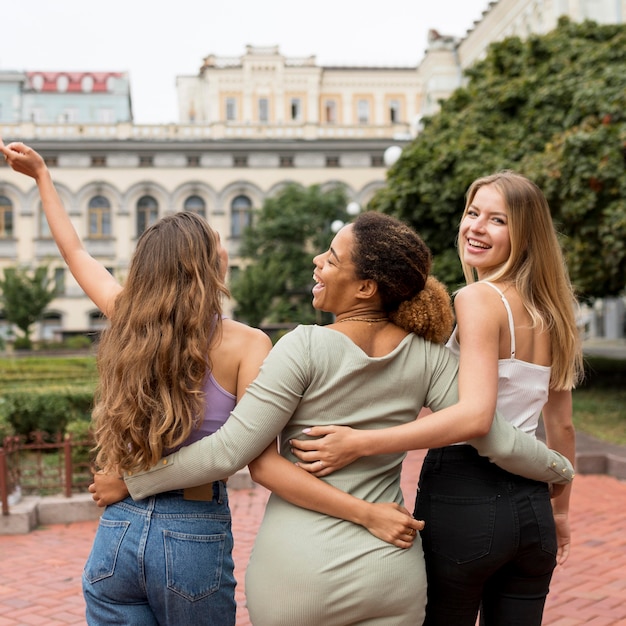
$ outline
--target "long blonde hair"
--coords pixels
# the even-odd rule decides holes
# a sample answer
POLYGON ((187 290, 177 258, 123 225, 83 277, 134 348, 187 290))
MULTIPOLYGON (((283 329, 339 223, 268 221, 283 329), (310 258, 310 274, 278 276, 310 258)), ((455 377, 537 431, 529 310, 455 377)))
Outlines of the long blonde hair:
MULTIPOLYGON (((511 247, 510 258, 487 279, 493 281, 501 281, 514 283, 535 325, 545 327, 550 334, 552 361, 551 368, 551 388, 558 390, 571 389, 582 378, 583 366, 580 338, 576 323, 576 300, 545 196, 539 188, 526 177, 511 171, 502 171, 475 181, 469 188, 463 218, 466 214, 481 186, 493 185, 503 197, 508 213, 508 225, 511 247)), ((462 247, 458 247, 466 282, 471 283, 478 279, 475 270, 464 261, 462 247)))
POLYGON ((98 350, 99 383, 93 415, 98 452, 96 462, 102 468, 124 471, 147 469, 161 458, 165 450, 181 444, 202 417, 203 399, 202 385, 210 365, 209 352, 212 342, 221 332, 222 296, 229 296, 220 266, 218 237, 202 217, 188 212, 180 212, 163 218, 144 232, 138 242, 123 289, 117 297, 110 325, 103 333, 98 350))

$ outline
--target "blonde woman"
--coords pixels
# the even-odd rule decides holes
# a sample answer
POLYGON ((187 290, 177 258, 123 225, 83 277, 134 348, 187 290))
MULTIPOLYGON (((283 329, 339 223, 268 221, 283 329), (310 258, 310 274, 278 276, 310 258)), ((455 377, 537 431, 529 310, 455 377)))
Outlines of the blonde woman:
MULTIPOLYGON (((478 180, 471 185, 459 230, 458 248, 468 285, 458 292, 454 301, 457 325, 447 346, 460 357, 459 380, 459 406, 465 408, 467 420, 489 423, 495 409, 514 426, 533 436, 542 413, 549 445, 574 461, 575 437, 572 421, 571 391, 582 373, 582 357, 575 317, 575 302, 547 202, 541 190, 525 177, 507 170, 478 180)), ((425 624, 473 626, 480 608, 482 624, 489 626, 513 625, 540 626, 553 568, 568 557, 570 538, 568 518, 570 486, 551 502, 547 484, 518 477, 481 458, 470 445, 445 446, 445 430, 455 409, 446 409, 409 425, 383 431, 313 428, 308 434, 326 437, 313 442, 292 441, 303 467, 323 476, 360 456, 387 453, 430 446, 420 477, 415 516, 427 522, 422 534, 428 577, 428 602, 425 624)))

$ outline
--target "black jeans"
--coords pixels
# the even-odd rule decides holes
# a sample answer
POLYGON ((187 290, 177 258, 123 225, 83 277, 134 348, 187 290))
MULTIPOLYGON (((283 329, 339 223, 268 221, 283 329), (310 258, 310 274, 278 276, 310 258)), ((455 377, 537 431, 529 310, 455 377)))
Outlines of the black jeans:
POLYGON ((489 626, 540 626, 546 597, 556 560, 557 544, 555 527, 547 484, 526 479, 506 472, 479 455, 470 445, 460 445, 430 450, 425 459, 420 477, 414 517, 426 521, 422 536, 428 583, 428 601, 424 625, 459 626, 474 626, 480 608, 482 625, 489 626))

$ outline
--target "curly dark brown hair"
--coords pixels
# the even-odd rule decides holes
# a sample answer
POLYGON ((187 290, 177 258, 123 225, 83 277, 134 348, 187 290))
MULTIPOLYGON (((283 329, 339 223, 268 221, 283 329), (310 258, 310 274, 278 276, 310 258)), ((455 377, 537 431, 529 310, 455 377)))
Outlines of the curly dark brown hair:
POLYGON ((358 279, 370 279, 377 283, 382 305, 395 324, 428 340, 439 343, 445 342, 452 332, 454 317, 450 297, 445 287, 430 274, 433 259, 430 250, 416 232, 407 225, 388 215, 370 211, 360 215, 353 223, 354 246, 352 258, 358 279))

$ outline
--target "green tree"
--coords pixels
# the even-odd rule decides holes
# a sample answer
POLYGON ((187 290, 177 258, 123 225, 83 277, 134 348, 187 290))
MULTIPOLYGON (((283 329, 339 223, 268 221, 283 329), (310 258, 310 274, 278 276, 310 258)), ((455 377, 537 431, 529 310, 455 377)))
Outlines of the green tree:
POLYGON ((50 277, 47 266, 40 266, 31 271, 17 267, 4 268, 4 277, 0 281, 1 298, 2 306, 6 320, 16 325, 23 333, 22 345, 26 348, 31 348, 30 334, 32 325, 41 319, 44 311, 50 302, 54 299, 56 284, 50 277))
POLYGON ((348 221, 345 190, 339 187, 324 191, 317 185, 306 188, 292 184, 282 189, 277 195, 266 200, 253 227, 246 229, 242 241, 241 256, 250 260, 249 264, 233 281, 231 292, 237 304, 236 316, 254 326, 264 323, 308 323, 323 321, 311 307, 312 260, 315 255, 327 248, 333 236, 331 225, 334 220, 348 221))
POLYGON ((371 207, 394 214, 412 224, 429 244, 435 255, 435 273, 453 289, 463 282, 454 244, 466 190, 474 179, 501 169, 513 169, 530 177, 545 191, 559 232, 573 282, 582 296, 595 297, 619 294, 624 288, 626 273, 626 171, 625 167, 626 129, 626 24, 601 26, 591 21, 576 24, 562 17, 557 28, 546 35, 507 39, 491 45, 485 58, 467 71, 468 84, 442 103, 440 112, 424 121, 424 131, 404 150, 401 158, 389 171, 387 186, 376 195, 371 207))

